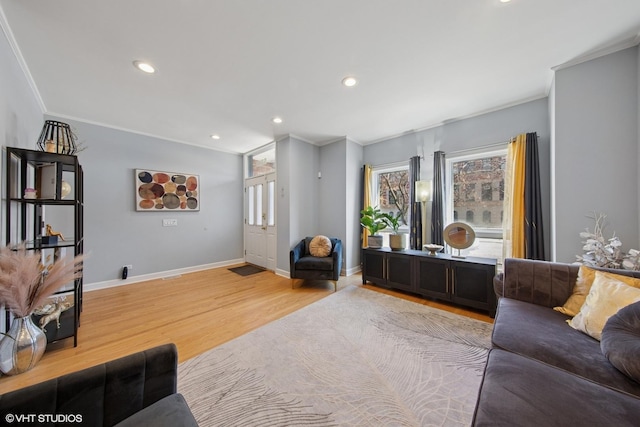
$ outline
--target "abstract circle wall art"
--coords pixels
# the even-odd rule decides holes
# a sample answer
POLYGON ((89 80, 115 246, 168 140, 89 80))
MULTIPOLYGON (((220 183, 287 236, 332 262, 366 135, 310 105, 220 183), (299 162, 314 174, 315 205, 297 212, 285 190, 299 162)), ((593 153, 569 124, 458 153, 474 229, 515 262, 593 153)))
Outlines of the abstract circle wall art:
POLYGON ((167 210, 176 211, 199 211, 200 207, 200 181, 198 175, 149 170, 143 169, 135 169, 135 176, 136 211, 140 211, 149 212, 167 210))

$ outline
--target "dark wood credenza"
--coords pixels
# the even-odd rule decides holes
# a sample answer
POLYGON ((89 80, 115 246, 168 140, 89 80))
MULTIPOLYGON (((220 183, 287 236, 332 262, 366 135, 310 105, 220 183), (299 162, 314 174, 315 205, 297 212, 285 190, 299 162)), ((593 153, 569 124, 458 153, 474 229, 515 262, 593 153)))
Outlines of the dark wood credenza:
POLYGON ((387 248, 377 249, 364 248, 362 252, 362 279, 364 285, 367 281, 380 286, 397 289, 465 306, 487 311, 491 317, 495 317, 496 305, 496 297, 493 287, 493 278, 496 273, 496 259, 473 257, 461 258, 442 253, 431 255, 427 252, 415 250, 393 251, 387 248))

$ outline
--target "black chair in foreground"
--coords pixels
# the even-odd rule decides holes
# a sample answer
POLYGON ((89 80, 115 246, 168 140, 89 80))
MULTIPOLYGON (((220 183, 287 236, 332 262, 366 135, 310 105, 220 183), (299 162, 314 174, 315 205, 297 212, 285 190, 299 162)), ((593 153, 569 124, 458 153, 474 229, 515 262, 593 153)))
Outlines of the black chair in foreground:
POLYGON ((165 344, 98 365, 0 395, 0 413, 3 420, 28 420, 24 424, 20 421, 15 423, 20 425, 69 425, 107 427, 112 426, 194 427, 198 425, 182 395, 177 392, 177 347, 173 344, 165 344))

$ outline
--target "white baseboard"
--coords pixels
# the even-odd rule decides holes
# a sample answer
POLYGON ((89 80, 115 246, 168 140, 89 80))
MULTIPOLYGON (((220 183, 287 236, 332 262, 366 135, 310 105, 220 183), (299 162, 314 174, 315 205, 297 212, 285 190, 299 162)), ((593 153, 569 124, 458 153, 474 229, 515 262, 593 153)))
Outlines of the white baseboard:
POLYGON ((282 277, 289 278, 290 278, 290 272, 285 270, 280 269, 276 269, 275 274, 282 277))
POLYGON ((215 268, 219 268, 244 263, 244 258, 231 260, 214 263, 195 266, 160 272, 134 276, 130 276, 124 280, 112 280, 87 284, 83 284, 84 291, 90 291, 108 288, 136 283, 156 279, 167 279, 189 273, 215 268))
MULTIPOLYGON (((168 279, 185 274, 209 269, 218 268, 244 263, 244 258, 231 260, 208 264, 201 265, 166 271, 135 276, 130 276, 124 280, 117 279, 87 284, 83 285, 84 291, 91 291, 126 285, 156 279, 168 279)), ((348 270, 342 269, 341 275, 349 276, 357 273, 361 271, 360 265, 348 270)), ((282 269, 276 269, 275 274, 282 277, 290 278, 290 272, 282 269)))
POLYGON ((361 272, 361 266, 359 265, 350 269, 345 270, 344 272, 346 276, 350 276, 357 273, 361 272))

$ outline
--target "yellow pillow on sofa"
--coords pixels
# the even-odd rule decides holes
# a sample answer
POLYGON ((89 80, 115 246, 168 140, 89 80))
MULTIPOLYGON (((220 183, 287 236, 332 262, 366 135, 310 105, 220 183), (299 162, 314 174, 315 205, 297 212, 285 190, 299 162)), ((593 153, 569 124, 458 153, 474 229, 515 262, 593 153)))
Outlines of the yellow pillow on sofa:
MULTIPOLYGON (((573 317, 577 315, 582 307, 595 279, 595 274, 599 271, 586 266, 581 265, 578 274, 571 296, 567 300, 562 307, 554 307, 554 310, 573 317)), ((603 273, 613 277, 613 278, 635 288, 640 288, 640 279, 622 275, 615 274, 607 272, 603 272, 603 273)))
POLYGON ((618 275, 609 274, 598 271, 596 271, 594 280, 590 290, 580 311, 574 318, 568 321, 570 326, 587 334, 598 340, 601 339, 602 330, 608 319, 615 314, 621 309, 635 302, 640 301, 640 289, 628 285, 617 279, 618 275))
POLYGON ((595 270, 581 264, 578 274, 571 296, 567 300, 562 307, 554 307, 554 310, 573 317, 573 316, 577 315, 585 301, 585 299, 590 290, 595 277, 595 270))

